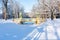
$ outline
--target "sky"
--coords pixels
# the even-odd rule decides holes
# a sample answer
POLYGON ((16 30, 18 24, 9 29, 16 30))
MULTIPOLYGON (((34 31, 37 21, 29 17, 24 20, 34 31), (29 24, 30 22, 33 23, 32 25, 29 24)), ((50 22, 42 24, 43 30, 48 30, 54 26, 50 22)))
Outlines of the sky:
POLYGON ((25 12, 27 12, 31 11, 31 10, 33 6, 33 5, 37 3, 37 0, 20 0, 20 4, 23 5, 23 6, 25 10, 25 12))
MULTIPOLYGON (((37 3, 37 0, 15 0, 19 2, 19 4, 21 4, 24 8, 25 13, 26 12, 30 12, 33 6, 33 5, 37 3)), ((1 6, 1 1, 0 3, 0 8, 1 6)), ((1 9, 0 11, 1 13, 1 9)))
POLYGON ((2 8, 1 7, 2 7, 1 3, 2 5, 1 1, 2 0, 0 0, 0 14, 2 14, 2 8))

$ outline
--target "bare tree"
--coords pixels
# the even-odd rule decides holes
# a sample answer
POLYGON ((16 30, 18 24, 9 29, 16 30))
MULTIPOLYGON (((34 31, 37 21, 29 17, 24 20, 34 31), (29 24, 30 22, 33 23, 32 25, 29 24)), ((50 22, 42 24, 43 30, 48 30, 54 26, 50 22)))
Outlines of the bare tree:
POLYGON ((3 17, 6 21, 7 17, 7 6, 8 0, 2 0, 3 6, 4 4, 3 13, 3 17))
POLYGON ((51 14, 51 20, 55 19, 54 18, 54 14, 58 12, 59 12, 59 10, 58 1, 56 0, 50 0, 49 2, 45 2, 44 5, 44 6, 48 8, 48 9, 51 14))
POLYGON ((14 1, 14 2, 11 0, 10 2, 11 6, 10 4, 12 10, 12 14, 13 18, 19 18, 19 15, 21 7, 19 6, 21 6, 18 2, 14 1))
POLYGON ((53 20, 54 16, 54 14, 58 12, 60 10, 58 8, 60 7, 56 4, 58 4, 57 0, 38 0, 38 7, 37 5, 38 9, 37 7, 39 13, 42 13, 40 12, 44 13, 48 13, 48 11, 51 15, 51 20, 53 20))
POLYGON ((3 8, 3 18, 6 19, 10 17, 11 16, 14 18, 19 18, 20 8, 20 4, 17 4, 19 3, 14 0, 2 0, 3 8))

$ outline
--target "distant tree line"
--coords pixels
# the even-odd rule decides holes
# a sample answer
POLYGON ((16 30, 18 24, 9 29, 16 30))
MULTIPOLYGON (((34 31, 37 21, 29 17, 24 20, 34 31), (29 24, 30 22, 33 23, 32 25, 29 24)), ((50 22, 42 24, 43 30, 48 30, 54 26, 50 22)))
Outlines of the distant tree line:
POLYGON ((33 5, 33 7, 31 13, 34 15, 39 14, 40 16, 41 17, 42 17, 41 14, 45 14, 43 13, 49 14, 49 15, 52 21, 54 19, 54 15, 59 13, 60 15, 60 0, 37 0, 37 4, 33 5))
POLYGON ((17 1, 13 0, 1 0, 2 2, 2 7, 3 19, 7 20, 9 18, 19 18, 19 13, 22 12, 23 14, 24 10, 22 7, 17 1))

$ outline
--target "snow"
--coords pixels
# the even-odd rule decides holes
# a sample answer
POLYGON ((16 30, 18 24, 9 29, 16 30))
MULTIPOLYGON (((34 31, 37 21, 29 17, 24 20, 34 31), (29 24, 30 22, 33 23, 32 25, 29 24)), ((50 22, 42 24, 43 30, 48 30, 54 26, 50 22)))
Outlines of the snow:
POLYGON ((15 23, 11 20, 10 20, 0 19, 0 23, 15 23))
POLYGON ((10 20, 6 20, 0 19, 0 40, 60 40, 60 30, 59 32, 60 28, 60 19, 55 19, 53 20, 47 19, 46 22, 39 24, 41 25, 31 24, 32 25, 27 24, 23 25, 19 24, 15 24, 14 22, 10 20))
POLYGON ((1 19, 0 26, 0 40, 21 40, 28 34, 33 30, 34 30, 35 27, 32 27, 35 25, 22 25, 16 24, 12 22, 10 21, 12 20, 6 20, 8 21, 2 20, 1 19))
POLYGON ((60 28, 60 19, 56 19, 52 20, 48 19, 48 20, 40 25, 37 25, 39 26, 28 35, 22 40, 27 40, 25 39, 29 40, 27 39, 31 40, 33 39, 34 40, 60 40, 60 30, 59 32, 60 28), (34 35, 33 36, 33 34, 34 34, 34 35), (32 36, 32 37, 31 38, 31 36, 32 36))

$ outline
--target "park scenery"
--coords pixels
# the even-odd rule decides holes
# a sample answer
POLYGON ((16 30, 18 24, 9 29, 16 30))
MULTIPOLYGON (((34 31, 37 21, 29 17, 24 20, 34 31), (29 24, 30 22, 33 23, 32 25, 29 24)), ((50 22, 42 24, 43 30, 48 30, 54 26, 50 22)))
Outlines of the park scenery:
POLYGON ((60 40, 60 0, 0 0, 0 40, 60 40))

